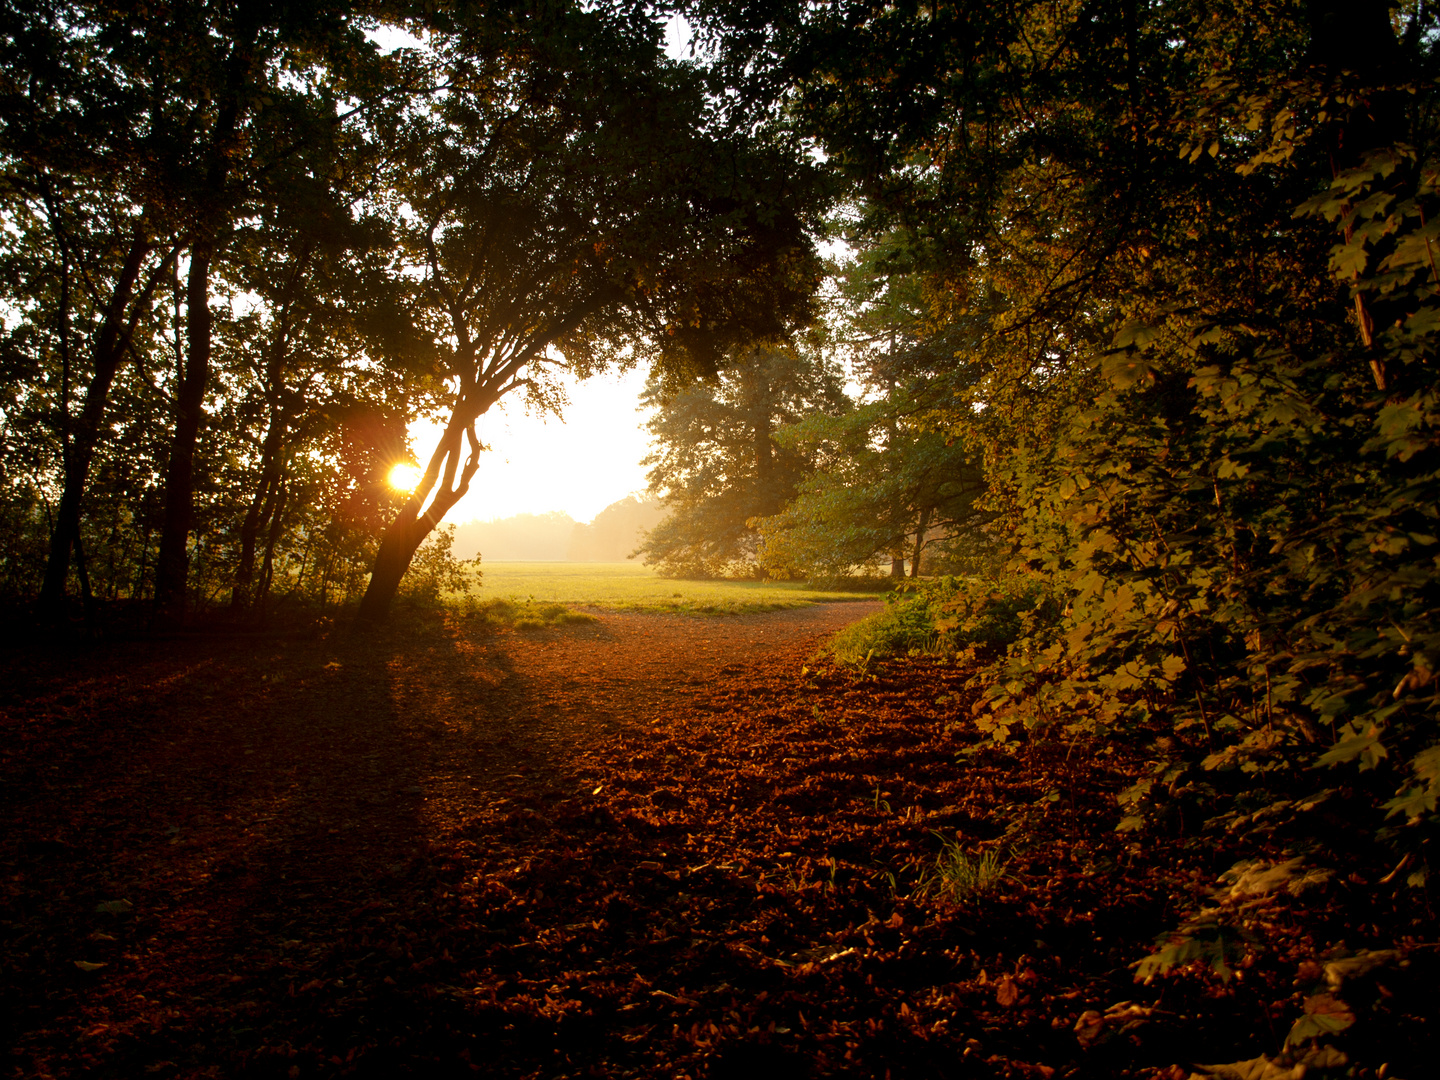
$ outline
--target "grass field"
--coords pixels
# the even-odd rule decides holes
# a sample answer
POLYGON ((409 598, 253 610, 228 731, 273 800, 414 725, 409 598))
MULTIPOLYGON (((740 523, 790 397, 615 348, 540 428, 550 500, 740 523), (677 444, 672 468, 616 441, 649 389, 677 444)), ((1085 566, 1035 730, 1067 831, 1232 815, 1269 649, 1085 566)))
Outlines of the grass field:
POLYGON ((479 587, 470 594, 481 605, 497 601, 526 605, 556 604, 607 610, 695 614, 738 614, 804 606, 815 602, 875 599, 873 594, 816 590, 799 583, 736 581, 685 581, 662 578, 651 569, 636 563, 484 562, 479 587))

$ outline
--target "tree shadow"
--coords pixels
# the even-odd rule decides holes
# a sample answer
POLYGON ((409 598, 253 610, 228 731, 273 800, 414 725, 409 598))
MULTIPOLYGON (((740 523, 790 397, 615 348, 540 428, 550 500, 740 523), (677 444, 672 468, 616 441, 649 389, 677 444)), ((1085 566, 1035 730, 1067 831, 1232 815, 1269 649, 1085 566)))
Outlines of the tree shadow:
POLYGON ((576 789, 549 711, 531 701, 532 681, 518 676, 502 641, 440 617, 362 638, 217 637, 93 647, 84 656, 31 654, 25 661, 24 696, 6 701, 3 810, 12 824, 0 860, 6 882, 5 918, 27 944, 12 953, 0 1002, 10 1043, 33 1065, 53 1054, 100 1007, 118 1041, 96 1052, 110 1071, 255 1048, 256 1032, 297 1007, 291 996, 321 976, 336 982, 328 958, 357 938, 371 941, 381 958, 414 953, 412 925, 431 899, 437 843, 513 835, 516 809, 562 798, 576 789), (160 1006, 182 987, 186 1005, 160 1006))

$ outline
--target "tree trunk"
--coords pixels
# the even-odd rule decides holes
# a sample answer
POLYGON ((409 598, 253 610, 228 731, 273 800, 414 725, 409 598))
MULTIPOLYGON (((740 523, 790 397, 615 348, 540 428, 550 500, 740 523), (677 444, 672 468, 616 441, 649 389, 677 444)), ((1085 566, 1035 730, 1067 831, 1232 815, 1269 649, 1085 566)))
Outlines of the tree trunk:
POLYGON ((144 583, 148 564, 153 515, 151 501, 151 490, 147 489, 142 506, 142 513, 144 520, 143 531, 140 548, 140 560, 135 580, 129 596, 132 601, 141 599, 144 594, 144 583))
POLYGON ((910 573, 911 580, 919 578, 922 551, 925 545, 926 534, 931 511, 928 507, 921 511, 917 527, 910 573))
POLYGON ((230 608, 238 614, 248 608, 252 600, 252 588, 254 580, 257 539, 261 525, 261 516, 263 504, 270 495, 266 482, 262 482, 255 494, 240 529, 241 549, 233 581, 230 608))
POLYGON ((213 242, 207 241, 193 246, 187 284, 187 359, 175 397, 176 424, 166 479, 166 496, 159 554, 156 566, 155 607, 160 624, 174 628, 183 623, 189 566, 188 541, 193 518, 193 475, 195 451, 203 416, 203 404, 210 367, 212 318, 208 306, 208 275, 214 252, 213 242))
POLYGON ((231 600, 232 611, 240 612, 249 607, 254 597, 253 589, 258 537, 275 515, 282 485, 280 461, 280 443, 285 424, 282 416, 273 416, 262 446, 261 479, 240 528, 241 551, 234 578, 231 600))
POLYGON ((54 612, 63 606, 73 547, 78 540, 81 516, 81 506, 111 387, 128 349, 128 342, 123 332, 125 312, 129 306, 145 259, 152 249, 150 242, 138 234, 131 244, 92 348, 92 372, 78 421, 71 432, 70 447, 64 463, 63 487, 51 540, 51 548, 39 598, 41 612, 54 612))
POLYGON ((404 576, 418 548, 434 527, 428 514, 408 521, 405 514, 387 529, 376 557, 371 577, 357 614, 359 623, 378 623, 384 621, 404 576))
POLYGON ((279 486, 274 507, 270 517, 266 547, 261 566, 259 581, 254 593, 254 604, 257 620, 263 619, 265 603, 268 597, 273 577, 275 551, 283 528, 283 517, 288 495, 286 487, 283 483, 279 486))
POLYGON ((384 621, 417 549, 453 505, 468 492, 469 482, 478 468, 481 445, 474 431, 474 422, 493 402, 494 398, 488 398, 464 413, 457 409, 430 460, 423 478, 411 498, 385 533, 373 567, 371 577, 357 613, 357 624, 373 624, 384 621), (466 460, 461 464, 462 442, 468 442, 470 450, 466 460), (422 511, 424 501, 434 492, 429 508, 422 511))
POLYGON ((890 578, 897 580, 902 580, 905 576, 905 571, 904 558, 892 554, 892 558, 890 572, 890 578))

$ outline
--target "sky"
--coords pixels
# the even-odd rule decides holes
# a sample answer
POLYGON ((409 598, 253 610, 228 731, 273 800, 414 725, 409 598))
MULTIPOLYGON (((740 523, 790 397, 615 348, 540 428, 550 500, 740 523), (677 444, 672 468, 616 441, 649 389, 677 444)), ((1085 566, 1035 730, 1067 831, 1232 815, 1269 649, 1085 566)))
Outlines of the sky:
MULTIPOLYGON (((577 521, 588 522, 607 506, 647 487, 641 461, 649 452, 649 437, 643 426, 646 417, 637 411, 647 372, 639 367, 624 374, 600 374, 582 382, 567 377, 563 380, 570 403, 562 409, 564 420, 527 414, 522 397, 512 397, 495 406, 479 421, 478 432, 483 443, 492 449, 483 456, 467 495, 446 514, 447 521, 491 520, 526 513, 566 512, 577 521)), ((437 444, 441 427, 422 421, 410 427, 411 446, 422 466, 437 444)))

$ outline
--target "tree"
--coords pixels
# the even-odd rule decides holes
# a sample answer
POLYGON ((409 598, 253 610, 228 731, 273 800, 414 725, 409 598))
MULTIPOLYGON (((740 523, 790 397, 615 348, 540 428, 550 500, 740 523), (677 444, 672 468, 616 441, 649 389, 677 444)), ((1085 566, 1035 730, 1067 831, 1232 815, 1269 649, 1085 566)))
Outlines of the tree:
MULTIPOLYGON (((178 622, 185 600, 197 441, 203 425, 212 351, 211 285, 237 221, 277 194, 277 176, 301 147, 335 137, 341 99, 401 93, 406 82, 365 44, 354 4, 188 3, 167 7, 159 20, 148 4, 118 9, 77 0, 3 8, 6 81, 0 86, 1 144, 14 196, 44 212, 24 214, 49 233, 59 281, 44 303, 54 324, 63 483, 42 599, 51 608, 63 597, 71 552, 79 553, 81 507, 111 388, 124 361, 141 353, 134 337, 159 319, 157 292, 184 261, 185 297, 171 312, 174 332, 186 336, 175 385, 155 590, 162 617, 178 622), (82 380, 86 387, 78 416, 71 417, 71 387, 82 380), (72 349, 72 339, 90 343, 83 364, 72 349)), ((44 295, 32 291, 25 302, 39 303, 44 295)))
POLYGON ((766 567, 775 575, 802 575, 813 580, 836 580, 882 555, 890 557, 893 577, 900 577, 908 558, 911 578, 918 577, 926 546, 972 531, 984 517, 974 506, 984 487, 970 449, 925 428, 912 418, 923 413, 913 400, 896 393, 837 417, 815 415, 777 433, 779 443, 813 455, 820 446, 829 448, 826 465, 802 479, 793 498, 780 511, 759 521, 766 567))
POLYGON ((650 491, 663 499, 668 515, 647 536, 637 552, 664 574, 679 577, 711 577, 757 574, 765 564, 754 519, 774 514, 790 499, 813 465, 813 458, 776 438, 779 429, 817 411, 838 414, 849 408, 837 368, 818 354, 780 346, 757 346, 737 354, 714 378, 667 393, 658 377, 650 380, 643 401, 657 410, 648 427, 658 448, 648 459, 650 491))
POLYGON ((925 547, 967 534, 973 537, 986 518, 975 505, 984 487, 972 448, 935 430, 937 413, 948 426, 950 403, 974 375, 954 361, 963 335, 973 332, 973 320, 937 328, 932 324, 921 277, 914 269, 914 249, 894 232, 864 246, 838 276, 839 288, 829 327, 831 346, 847 355, 849 370, 871 398, 856 409, 835 416, 813 415, 779 432, 779 440, 812 456, 823 454, 826 466, 811 473, 783 510, 761 522, 767 565, 774 573, 796 573, 819 579, 841 578, 880 555, 890 556, 892 577, 901 577, 908 557, 913 577, 918 577, 925 547))
POLYGON ((383 537, 359 615, 363 622, 382 619, 417 546, 467 489, 480 464, 475 421, 506 394, 522 390, 542 407, 554 401, 546 370, 561 360, 581 376, 609 363, 650 361, 671 374, 711 368, 727 348, 750 337, 779 334, 808 316, 818 272, 808 232, 819 194, 793 149, 765 130, 718 131, 695 70, 663 59, 657 27, 643 14, 559 4, 457 13, 432 24, 431 43, 448 87, 429 111, 407 118, 403 164, 392 179, 392 214, 403 226, 403 256, 422 273, 412 316, 432 345, 450 396, 449 421, 416 489, 383 537))
POLYGON ((798 80, 793 105, 864 199, 866 236, 902 227, 920 252, 937 322, 981 318, 955 359, 976 376, 936 422, 984 454, 990 508, 1001 517, 1022 564, 1049 574, 1065 599, 1062 625, 1043 628, 976 679, 994 736, 1065 721, 1100 732, 1161 717, 1199 748, 1195 764, 1303 779, 1302 765, 1355 766, 1385 832, 1419 859, 1440 793, 1437 590, 1432 551, 1440 494, 1435 355, 1436 11, 1426 4, 1321 3, 1293 5, 1237 4, 944 6, 924 10, 870 3, 799 9, 747 31, 730 58, 769 49, 798 80))

